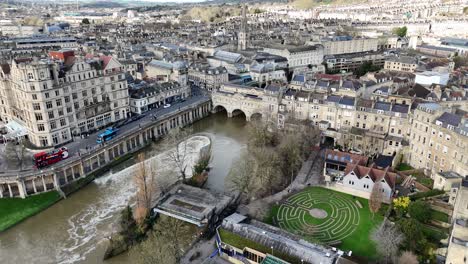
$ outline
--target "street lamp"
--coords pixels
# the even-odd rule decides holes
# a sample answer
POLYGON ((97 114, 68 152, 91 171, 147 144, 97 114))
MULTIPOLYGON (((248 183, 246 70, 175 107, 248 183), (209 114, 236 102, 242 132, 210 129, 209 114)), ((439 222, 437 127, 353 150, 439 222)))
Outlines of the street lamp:
POLYGON ((273 255, 274 255, 273 252, 273 246, 271 246, 272 254, 273 255))

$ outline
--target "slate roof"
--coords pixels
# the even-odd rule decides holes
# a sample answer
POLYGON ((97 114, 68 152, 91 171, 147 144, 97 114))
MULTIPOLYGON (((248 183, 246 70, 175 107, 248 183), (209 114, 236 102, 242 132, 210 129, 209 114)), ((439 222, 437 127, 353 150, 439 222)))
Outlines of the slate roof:
POLYGON ((404 113, 408 113, 409 107, 409 105, 398 104, 394 104, 391 110, 393 112, 404 113))
POLYGON ((455 127, 458 127, 461 121, 461 116, 456 115, 451 113, 445 112, 440 116, 440 117, 435 120, 442 122, 445 125, 451 125, 455 127))
POLYGON ((305 82, 305 76, 301 74, 297 74, 299 75, 295 75, 292 81, 304 83, 302 82, 305 82))
POLYGON ((381 102, 376 102, 374 106, 374 109, 386 111, 390 111, 391 107, 391 103, 381 102))
POLYGON ((337 102, 339 102, 341 98, 340 96, 332 95, 330 96, 328 96, 326 100, 329 102, 339 103, 337 102))
POLYGON ((339 103, 343 105, 354 106, 355 102, 355 98, 353 97, 345 97, 341 98, 341 99, 339 103))

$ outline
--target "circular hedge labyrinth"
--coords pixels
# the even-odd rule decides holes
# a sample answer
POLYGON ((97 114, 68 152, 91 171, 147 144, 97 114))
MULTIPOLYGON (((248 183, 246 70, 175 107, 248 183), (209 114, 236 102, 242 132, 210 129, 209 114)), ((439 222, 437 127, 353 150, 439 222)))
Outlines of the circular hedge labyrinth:
POLYGON ((284 229, 289 230, 304 236, 307 236, 327 244, 337 244, 354 232, 359 224, 360 220, 360 216, 358 206, 351 199, 332 192, 324 192, 304 191, 290 197, 280 206, 274 219, 276 225, 284 229), (319 209, 326 212, 326 217, 313 217, 310 213, 312 209, 319 209))

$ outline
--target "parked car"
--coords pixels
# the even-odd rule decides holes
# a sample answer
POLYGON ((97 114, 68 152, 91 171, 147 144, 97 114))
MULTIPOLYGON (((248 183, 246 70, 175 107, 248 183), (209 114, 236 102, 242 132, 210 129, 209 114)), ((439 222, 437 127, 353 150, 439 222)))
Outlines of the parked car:
POLYGON ((169 104, 166 104, 162 107, 164 108, 168 108, 172 105, 169 104))

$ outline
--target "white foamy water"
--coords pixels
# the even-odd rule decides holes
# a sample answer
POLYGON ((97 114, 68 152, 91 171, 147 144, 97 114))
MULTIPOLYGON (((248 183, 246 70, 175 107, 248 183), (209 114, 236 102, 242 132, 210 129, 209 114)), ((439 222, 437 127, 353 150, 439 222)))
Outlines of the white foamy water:
MULTIPOLYGON (((56 257, 57 262, 66 264, 71 263, 75 263, 84 260, 89 253, 94 250, 95 246, 101 241, 106 238, 114 231, 118 221, 118 217, 114 217, 126 206, 133 203, 133 198, 136 192, 136 189, 131 175, 136 171, 138 164, 136 164, 120 171, 109 173, 99 178, 94 181, 101 195, 97 197, 95 201, 68 219, 68 238, 60 246, 59 252, 56 257)), ((149 158, 145 162, 145 166, 154 168, 157 173, 157 180, 173 183, 178 180, 178 170, 174 161, 168 158, 168 154, 176 149, 171 149, 149 158)), ((180 144, 179 149, 186 148, 186 176, 191 177, 193 165, 197 162, 199 156, 200 150, 210 145, 210 139, 205 136, 193 136, 187 140, 187 144, 180 144)))

